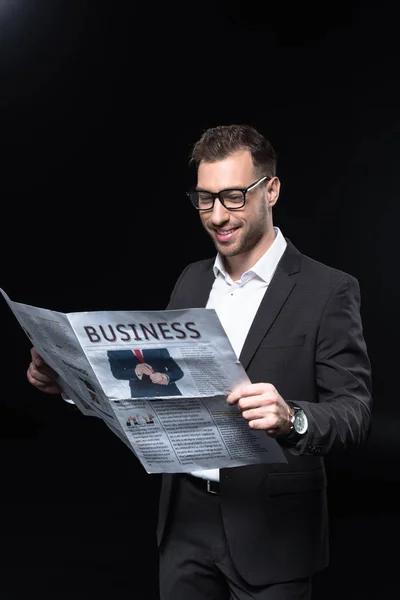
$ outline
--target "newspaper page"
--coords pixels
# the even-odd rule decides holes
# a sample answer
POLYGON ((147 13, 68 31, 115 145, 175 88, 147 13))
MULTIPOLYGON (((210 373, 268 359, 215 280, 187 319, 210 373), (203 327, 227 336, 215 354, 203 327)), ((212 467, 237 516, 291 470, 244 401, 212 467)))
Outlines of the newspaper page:
POLYGON ((131 449, 148 473, 172 473, 264 463, 283 463, 287 461, 279 444, 263 432, 250 429, 239 408, 227 404, 226 397, 236 386, 250 381, 243 367, 237 358, 215 311, 203 308, 156 311, 101 311, 62 313, 15 302, 0 288, 5 299, 27 336, 43 358, 58 373, 60 385, 65 395, 73 401, 84 415, 100 417, 113 433, 131 449))

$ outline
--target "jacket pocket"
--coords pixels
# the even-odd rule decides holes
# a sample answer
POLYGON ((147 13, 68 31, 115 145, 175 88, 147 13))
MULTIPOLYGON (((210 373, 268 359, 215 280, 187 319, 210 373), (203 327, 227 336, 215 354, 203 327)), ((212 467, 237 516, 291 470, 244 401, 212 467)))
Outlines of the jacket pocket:
POLYGON ((271 496, 275 496, 283 494, 300 493, 305 493, 325 489, 327 482, 325 470, 319 469, 321 470, 296 473, 276 473, 268 475, 268 494, 271 496))

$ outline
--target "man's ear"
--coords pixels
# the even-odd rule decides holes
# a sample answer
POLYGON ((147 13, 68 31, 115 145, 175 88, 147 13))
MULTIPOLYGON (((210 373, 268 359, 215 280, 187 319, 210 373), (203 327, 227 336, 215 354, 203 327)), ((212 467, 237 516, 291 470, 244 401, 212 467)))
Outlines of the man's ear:
POLYGON ((281 184, 279 179, 278 177, 274 177, 268 182, 267 189, 267 197, 268 205, 269 207, 273 207, 277 202, 279 197, 281 184))

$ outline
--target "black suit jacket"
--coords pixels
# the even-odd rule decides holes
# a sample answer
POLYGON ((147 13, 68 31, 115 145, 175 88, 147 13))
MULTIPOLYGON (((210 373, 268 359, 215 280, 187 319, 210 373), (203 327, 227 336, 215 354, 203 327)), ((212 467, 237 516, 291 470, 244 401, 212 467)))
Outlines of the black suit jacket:
MULTIPOLYGON (((329 555, 326 475, 322 456, 330 452, 361 444, 370 432, 371 398, 370 364, 364 339, 360 314, 360 295, 358 281, 350 275, 317 262, 303 255, 287 239, 288 245, 261 303, 244 344, 240 359, 251 381, 272 383, 284 398, 301 406, 307 414, 309 426, 307 434, 296 446, 284 448, 288 464, 266 464, 220 469, 222 515, 231 556, 241 576, 252 585, 259 585, 305 577, 328 566, 329 555)), ((213 259, 192 263, 182 273, 173 290, 168 308, 205 307, 214 280, 213 259)), ((176 476, 163 473, 159 510, 158 543, 162 544, 163 534, 168 535, 168 516, 176 476)))

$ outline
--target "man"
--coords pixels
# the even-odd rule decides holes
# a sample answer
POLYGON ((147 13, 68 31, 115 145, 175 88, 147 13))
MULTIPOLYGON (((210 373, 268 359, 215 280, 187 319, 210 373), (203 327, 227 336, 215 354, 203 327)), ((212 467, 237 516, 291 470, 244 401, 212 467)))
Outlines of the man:
POLYGON ((183 371, 171 356, 166 348, 160 348, 150 349, 144 348, 132 350, 129 349, 108 351, 107 354, 112 374, 116 379, 123 380, 129 380, 131 396, 133 398, 142 397, 177 396, 182 395, 175 382, 183 377, 183 371))
MULTIPOLYGON (((266 464, 182 474, 163 474, 157 531, 160 555, 160 591, 162 600, 209 600, 213 599, 302 600, 311 598, 311 576, 328 565, 328 523, 325 470, 322 455, 361 444, 369 434, 372 402, 370 364, 362 331, 359 284, 353 276, 319 263, 301 254, 273 223, 272 212, 279 196, 280 182, 276 174, 276 155, 270 143, 252 127, 232 125, 213 128, 205 132, 193 148, 192 159, 197 168, 197 186, 188 194, 217 250, 216 258, 193 263, 184 270, 174 287, 168 308, 208 307, 215 309, 238 357, 246 370, 251 383, 234 390, 226 401, 238 404, 249 426, 275 438, 284 449, 288 464, 266 464)), ((37 367, 34 359, 28 370, 28 380, 43 391, 57 391, 46 366, 37 367)))

